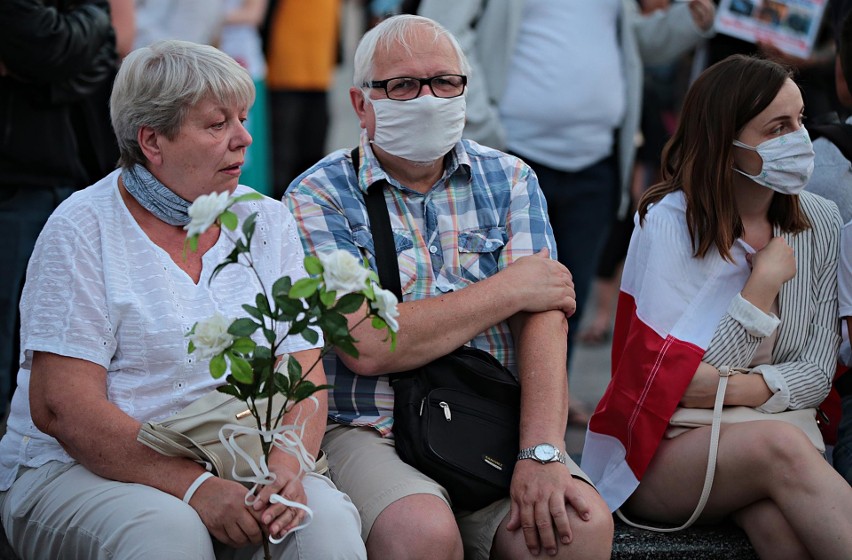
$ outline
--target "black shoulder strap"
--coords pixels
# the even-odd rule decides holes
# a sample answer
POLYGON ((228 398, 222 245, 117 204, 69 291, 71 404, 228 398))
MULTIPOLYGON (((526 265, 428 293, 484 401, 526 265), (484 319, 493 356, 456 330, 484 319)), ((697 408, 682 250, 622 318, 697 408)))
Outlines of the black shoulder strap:
POLYGON ((806 127, 812 140, 823 137, 832 142, 848 160, 852 161, 852 124, 840 123, 827 123, 825 124, 813 125, 806 127))
MULTIPOLYGON (((385 180, 374 182, 369 189, 365 199, 366 206, 370 223, 379 278, 381 285, 395 294, 398 300, 402 302, 402 297, 397 256, 387 205, 384 194, 385 180)), ((359 170, 359 148, 355 147, 351 152, 352 163, 356 173, 356 183, 359 170)))

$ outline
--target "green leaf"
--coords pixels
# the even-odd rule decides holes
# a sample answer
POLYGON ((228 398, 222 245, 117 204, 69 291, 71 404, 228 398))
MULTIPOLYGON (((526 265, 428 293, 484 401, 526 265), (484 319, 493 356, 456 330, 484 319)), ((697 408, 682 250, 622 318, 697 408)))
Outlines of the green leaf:
POLYGON ((264 315, 268 317, 272 315, 268 300, 264 294, 258 292, 255 299, 255 304, 258 310, 264 315))
POLYGON ((324 391, 333 388, 333 385, 316 385, 309 381, 305 381, 298 387, 294 390, 291 398, 294 403, 298 403, 315 394, 321 391, 324 391))
POLYGON ((255 212, 248 216, 244 222, 243 221, 242 230, 247 239, 251 239, 254 233, 255 229, 255 225, 257 217, 257 213, 255 212))
POLYGON ((344 314, 348 314, 357 311, 362 305, 365 299, 363 294, 351 293, 340 298, 333 309, 339 313, 344 314))
POLYGON ((238 219, 236 215, 229 210, 225 210, 219 217, 221 225, 231 231, 235 230, 238 224, 238 219))
POLYGON ((232 198, 231 201, 232 205, 236 203, 244 201, 257 200, 263 199, 263 195, 257 192, 251 192, 232 198))
POLYGON ((251 338, 246 337, 242 337, 235 340, 231 346, 231 351, 241 354, 248 354, 252 352, 257 345, 251 338))
POLYGON ((291 324, 291 326, 287 334, 290 335, 299 335, 308 328, 308 320, 301 320, 291 324))
POLYGON ((193 341, 191 339, 188 344, 187 351, 187 353, 192 353, 194 352, 196 348, 193 341))
POLYGON ((342 351, 346 354, 355 358, 358 358, 360 354, 358 350, 354 345, 352 340, 342 340, 334 342, 338 350, 342 351))
POLYGON ((256 308, 245 303, 242 307, 249 315, 259 321, 263 321, 264 317, 260 311, 256 308))
POLYGON ((355 338, 348 332, 343 333, 329 333, 325 335, 325 342, 330 345, 335 346, 339 346, 347 343, 352 344, 356 342, 355 338))
POLYGON ((304 265, 306 270, 308 274, 316 276, 322 274, 324 269, 319 258, 312 255, 310 255, 304 258, 304 265))
POLYGON ((246 400, 242 396, 238 388, 234 386, 229 384, 218 386, 216 390, 221 393, 233 396, 241 400, 246 400))
POLYGON ((196 251, 198 246, 199 237, 198 235, 194 235, 188 238, 187 239, 187 243, 191 251, 195 252, 196 251))
POLYGON ((320 282, 320 280, 316 278, 301 278, 291 287, 289 294, 290 297, 299 299, 307 297, 315 292, 320 282))
POLYGON ((256 369, 252 364, 254 362, 249 362, 252 372, 252 381, 248 384, 241 384, 242 389, 247 395, 254 396, 259 395, 259 389, 265 379, 268 375, 268 371, 272 371, 267 369, 265 363, 256 369))
POLYGON ((295 378, 291 374, 289 380, 290 385, 289 390, 287 394, 287 398, 295 403, 296 401, 294 398, 295 391, 297 390, 300 383, 303 381, 297 378, 295 378))
POLYGON ((243 383, 250 384, 254 381, 254 373, 249 363, 245 360, 237 356, 230 354, 229 356, 231 360, 231 372, 235 379, 243 383))
POLYGON ((319 335, 313 330, 308 328, 301 332, 302 337, 310 344, 316 344, 319 339, 319 335))
POLYGON ((329 311, 318 319, 318 323, 324 333, 333 336, 343 336, 349 333, 348 323, 345 317, 337 312, 329 311))
POLYGON ((289 355, 288 358, 287 370, 289 375, 291 376, 291 385, 293 382, 293 377, 299 379, 302 375, 303 371, 301 363, 297 359, 291 355, 289 355))
POLYGON ((373 316, 371 322, 373 328, 379 330, 386 329, 387 325, 383 319, 380 318, 382 317, 377 316, 373 316))
POLYGON ((209 364, 209 369, 212 376, 216 379, 220 379, 227 369, 227 365, 224 358, 221 354, 213 357, 209 364))
POLYGON ((275 303, 278 307, 279 314, 277 315, 276 320, 282 320, 286 322, 292 322, 300 314, 305 310, 302 300, 289 298, 286 294, 279 296, 275 296, 275 303))
POLYGON ((236 320, 229 326, 228 331, 231 334, 237 337, 247 337, 252 335, 261 325, 249 318, 241 318, 236 320))
POLYGON ((264 327, 263 329, 263 333, 265 337, 269 344, 275 344, 276 338, 277 338, 276 334, 273 330, 264 327))
POLYGON ((291 280, 289 276, 285 276, 275 281, 272 287, 271 294, 276 300, 280 297, 285 297, 289 294, 292 284, 291 280))
POLYGON ((274 384, 277 391, 281 394, 287 395, 289 390, 289 378, 283 374, 277 371, 274 376, 274 384))
POLYGON ((231 373, 226 378, 227 383, 237 389, 240 394, 240 399, 244 401, 251 397, 255 392, 253 389, 253 384, 247 384, 239 382, 231 373))
POLYGON ((318 389, 316 385, 310 381, 306 380, 299 384, 295 389, 293 393, 293 399, 295 402, 299 402, 310 396, 315 393, 318 389))
POLYGON ((272 358, 272 353, 270 348, 265 346, 256 346, 254 350, 254 359, 258 361, 267 361, 271 362, 272 358))
POLYGON ((336 296, 336 291, 331 291, 329 292, 324 290, 320 292, 319 298, 321 302, 325 308, 329 308, 333 306, 335 302, 336 296))

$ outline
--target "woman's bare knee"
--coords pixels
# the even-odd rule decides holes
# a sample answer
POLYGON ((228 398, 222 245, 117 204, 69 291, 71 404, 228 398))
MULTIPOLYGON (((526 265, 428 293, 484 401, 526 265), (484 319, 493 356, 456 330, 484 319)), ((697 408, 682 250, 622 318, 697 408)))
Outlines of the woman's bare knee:
POLYGON ((789 423, 777 421, 762 421, 759 430, 753 430, 753 437, 749 446, 744 449, 749 453, 746 461, 750 459, 756 463, 754 467, 768 475, 765 479, 770 483, 776 483, 779 478, 790 482, 807 479, 810 475, 814 460, 821 460, 819 453, 801 429, 789 423))

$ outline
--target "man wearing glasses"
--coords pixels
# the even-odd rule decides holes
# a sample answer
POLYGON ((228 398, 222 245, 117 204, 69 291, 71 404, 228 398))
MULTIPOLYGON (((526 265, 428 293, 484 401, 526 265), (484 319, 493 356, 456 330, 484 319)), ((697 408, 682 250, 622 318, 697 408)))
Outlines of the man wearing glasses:
POLYGON ((399 305, 399 336, 395 352, 377 330, 355 326, 364 315, 355 312, 350 319, 360 355, 356 360, 340 353, 346 367, 330 373, 329 424, 323 444, 335 483, 352 498, 360 513, 369 556, 377 558, 529 558, 543 553, 558 558, 609 558, 612 540, 612 518, 601 498, 563 449, 569 395, 565 365, 567 319, 575 310, 573 283, 569 271, 555 260, 555 246, 543 196, 534 173, 519 159, 460 138, 464 123, 468 64, 456 40, 439 24, 418 16, 396 16, 381 23, 363 37, 355 53, 355 80, 349 96, 363 128, 355 162, 346 149, 327 156, 291 184, 284 198, 298 221, 306 253, 323 253, 342 248, 359 257, 366 256, 374 270, 373 240, 364 198, 369 188, 383 188, 395 241, 404 303, 399 305), (518 460, 512 480, 510 495, 477 512, 452 511, 444 488, 399 459, 391 439, 393 396, 386 373, 413 369, 466 344, 489 352, 518 375, 522 387, 519 459, 532 458, 534 448, 551 450, 551 461, 518 460))

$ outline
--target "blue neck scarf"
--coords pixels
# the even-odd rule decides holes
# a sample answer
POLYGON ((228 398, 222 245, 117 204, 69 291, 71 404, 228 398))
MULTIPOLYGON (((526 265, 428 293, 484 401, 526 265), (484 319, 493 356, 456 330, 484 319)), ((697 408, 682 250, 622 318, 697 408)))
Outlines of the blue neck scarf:
POLYGON ((191 203, 180 197, 162 183, 142 165, 136 163, 133 167, 122 169, 121 176, 125 187, 129 194, 143 207, 165 223, 175 226, 185 226, 191 221, 187 211, 191 203))

